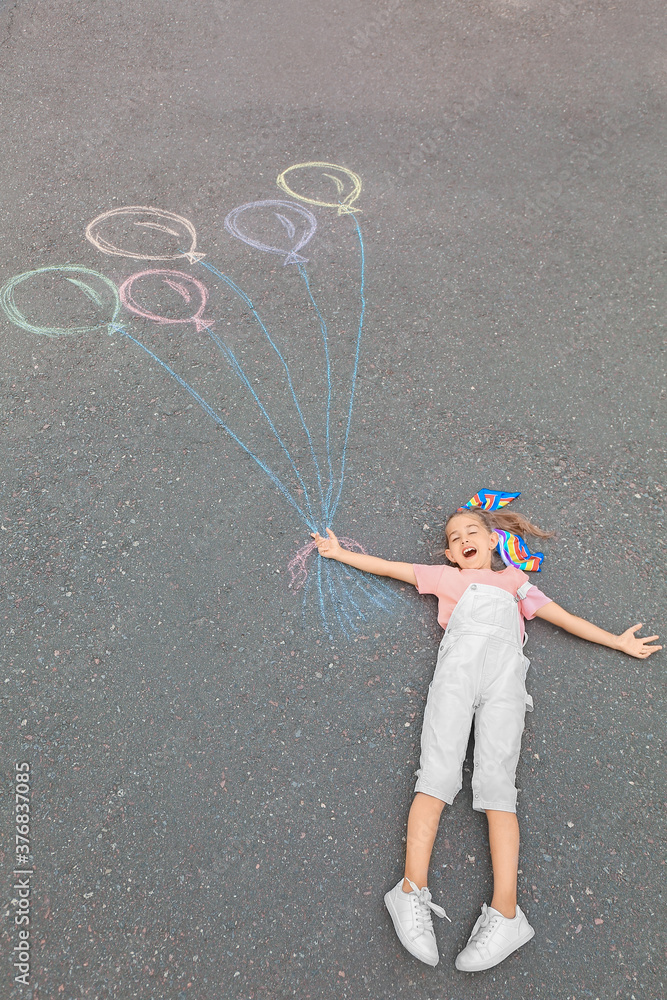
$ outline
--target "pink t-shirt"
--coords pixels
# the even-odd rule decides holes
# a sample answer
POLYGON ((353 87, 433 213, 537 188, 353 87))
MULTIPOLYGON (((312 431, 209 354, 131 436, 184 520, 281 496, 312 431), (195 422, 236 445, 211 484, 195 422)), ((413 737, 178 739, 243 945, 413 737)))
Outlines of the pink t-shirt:
MULTIPOLYGON (((444 565, 424 565, 414 564, 413 568, 417 582, 417 589, 420 594, 431 594, 438 597, 438 623, 445 628, 455 606, 467 588, 472 583, 480 583, 500 588, 514 595, 523 584, 529 581, 527 574, 515 567, 507 567, 500 572, 489 569, 460 569, 454 566, 444 565)), ((524 619, 532 619, 539 608, 552 601, 533 584, 525 598, 518 602, 522 638, 524 633, 524 619)))

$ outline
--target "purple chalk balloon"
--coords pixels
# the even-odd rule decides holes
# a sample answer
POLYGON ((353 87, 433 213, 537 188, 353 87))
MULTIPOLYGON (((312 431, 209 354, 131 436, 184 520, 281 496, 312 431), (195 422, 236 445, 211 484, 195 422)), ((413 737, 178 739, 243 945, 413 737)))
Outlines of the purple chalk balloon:
POLYGON ((225 219, 225 227, 229 233, 247 244, 263 251, 285 255, 284 265, 305 263, 307 259, 298 253, 310 240, 316 231, 317 223, 316 217, 307 208, 293 202, 278 200, 264 200, 244 204, 232 210, 225 219), (270 214, 283 226, 286 237, 287 247, 282 247, 266 244, 244 232, 240 226, 242 215, 254 210, 260 216, 270 214), (298 218, 294 220, 295 213, 298 218))

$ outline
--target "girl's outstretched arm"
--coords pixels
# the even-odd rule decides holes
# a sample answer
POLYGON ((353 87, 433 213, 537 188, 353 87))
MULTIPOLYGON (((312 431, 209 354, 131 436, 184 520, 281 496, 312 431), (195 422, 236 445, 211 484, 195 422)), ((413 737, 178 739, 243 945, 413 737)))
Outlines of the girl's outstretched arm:
POLYGON ((412 564, 385 560, 380 558, 344 549, 331 529, 327 528, 328 538, 324 538, 317 533, 312 533, 312 537, 316 542, 319 554, 327 558, 331 558, 360 570, 381 576, 390 577, 417 586, 417 583, 412 564))
POLYGON ((634 657, 644 659, 663 647, 658 645, 650 646, 646 644, 660 638, 656 635, 647 637, 638 637, 634 634, 642 627, 641 623, 629 628, 620 635, 615 635, 602 629, 580 617, 571 614, 552 601, 544 605, 535 612, 535 616, 543 619, 583 639, 601 644, 626 653, 634 657))

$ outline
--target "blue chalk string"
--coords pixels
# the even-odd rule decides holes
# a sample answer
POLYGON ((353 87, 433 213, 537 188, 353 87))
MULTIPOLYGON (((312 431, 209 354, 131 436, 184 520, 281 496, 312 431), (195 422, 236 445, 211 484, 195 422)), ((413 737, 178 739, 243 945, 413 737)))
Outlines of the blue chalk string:
POLYGON ((339 564, 336 562, 328 561, 328 567, 330 572, 334 578, 334 585, 339 596, 340 606, 343 613, 350 623, 353 630, 357 629, 356 625, 346 609, 350 601, 349 589, 344 581, 339 574, 333 572, 339 564))
POLYGON ((312 574, 308 574, 306 578, 303 595, 302 606, 302 620, 304 628, 307 627, 306 611, 308 595, 311 586, 312 574))
POLYGON ((287 378, 287 382, 302 426, 307 437, 313 462, 315 467, 322 506, 324 507, 324 496, 319 465, 315 452, 310 432, 307 426, 296 395, 288 365, 280 351, 277 347, 247 294, 230 278, 207 261, 203 260, 198 262, 226 283, 229 288, 244 301, 262 330, 267 340, 279 359, 284 369, 287 378))
POLYGON ((339 609, 340 608, 348 619, 348 620, 352 625, 352 621, 339 600, 334 594, 333 584, 331 571, 327 561, 325 568, 327 579, 330 598, 340 627, 347 639, 350 637, 348 631, 343 623, 339 609))
POLYGON ((273 434, 286 456, 303 490, 306 504, 312 520, 316 520, 311 506, 307 488, 289 452, 257 394, 248 379, 242 367, 231 350, 209 327, 205 327, 210 336, 239 378, 246 386, 252 395, 258 407, 268 423, 273 434))
POLYGON ((318 560, 317 575, 317 585, 320 608, 323 620, 327 621, 326 619, 323 600, 323 596, 321 574, 321 560, 318 560))
POLYGON ((354 579, 355 584, 366 594, 367 598, 383 610, 388 611, 393 598, 377 585, 374 585, 368 578, 362 581, 354 579))
POLYGON ((111 328, 116 332, 124 336, 147 353, 150 357, 169 373, 196 401, 200 406, 248 455, 267 475, 285 498, 297 512, 302 520, 312 531, 316 530, 316 526, 291 495, 287 489, 269 467, 256 456, 224 422, 212 407, 180 376, 145 345, 117 324, 111 323, 111 328))
MULTIPOLYGON (((340 582, 340 586, 344 594, 346 599, 359 617, 366 621, 367 617, 355 600, 353 596, 353 588, 348 585, 352 583, 364 592, 364 597, 368 599, 370 595, 359 584, 354 578, 345 576, 344 567, 336 561, 335 566, 340 582)), ((359 629, 355 622, 353 626, 355 631, 359 629)), ((383 605, 379 605, 383 610, 387 610, 383 605)))
POLYGON ((331 369, 328 342, 328 332, 326 323, 314 298, 306 270, 303 265, 299 263, 298 268, 303 279, 311 302, 319 321, 326 361, 327 379, 328 390, 327 395, 326 424, 326 446, 329 475, 329 484, 326 497, 323 505, 322 516, 326 522, 326 512, 330 504, 334 480, 330 447, 330 418, 332 391, 331 369))
POLYGON ((390 605, 397 597, 390 591, 386 585, 376 583, 364 573, 350 566, 346 566, 346 569, 341 572, 349 571, 351 575, 351 582, 361 590, 367 598, 383 610, 387 611, 388 609, 384 602, 390 605))
POLYGON ((356 216, 352 215, 360 246, 360 293, 361 307, 356 346, 354 367, 353 372, 347 423, 341 460, 341 469, 339 489, 333 507, 326 514, 326 524, 332 524, 342 492, 345 468, 345 460, 351 422, 359 360, 361 339, 366 304, 364 295, 365 275, 365 256, 362 235, 356 216))
POLYGON ((343 571, 340 563, 336 562, 334 567, 338 575, 341 582, 341 586, 343 587, 348 600, 362 619, 366 620, 366 616, 364 613, 354 600, 350 591, 350 589, 347 585, 347 581, 343 579, 343 571))

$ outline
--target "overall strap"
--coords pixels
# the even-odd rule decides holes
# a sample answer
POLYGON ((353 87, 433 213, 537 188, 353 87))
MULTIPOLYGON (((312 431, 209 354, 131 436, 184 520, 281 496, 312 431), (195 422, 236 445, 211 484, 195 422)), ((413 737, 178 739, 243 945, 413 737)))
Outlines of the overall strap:
POLYGON ((515 600, 517 603, 522 600, 527 596, 528 592, 533 585, 530 581, 526 581, 516 592, 515 600))

